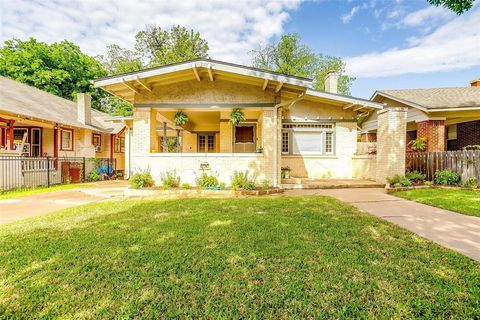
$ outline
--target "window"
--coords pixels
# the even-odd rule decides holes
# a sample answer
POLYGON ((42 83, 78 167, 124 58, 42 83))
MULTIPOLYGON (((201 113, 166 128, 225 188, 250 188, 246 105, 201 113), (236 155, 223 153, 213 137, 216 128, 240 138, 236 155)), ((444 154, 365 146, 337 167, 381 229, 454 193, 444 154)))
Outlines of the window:
POLYGON ((96 153, 97 152, 101 152, 102 150, 102 136, 101 134, 93 133, 92 136, 92 143, 95 148, 96 153))
POLYGON ((60 146, 62 151, 72 151, 73 149, 73 130, 67 129, 61 129, 60 132, 60 136, 61 142, 60 146))
POLYGON ((282 134, 282 154, 302 154, 306 155, 310 154, 315 155, 329 155, 334 154, 334 124, 284 124, 282 134))
POLYGON ((115 136, 114 145, 114 151, 117 153, 124 153, 125 151, 125 138, 120 136, 115 136))
POLYGON ((254 126, 236 126, 235 129, 235 143, 254 143, 254 126))
POLYGON ((31 131, 31 156, 33 157, 37 157, 41 156, 41 132, 42 132, 40 128, 32 128, 31 131))
POLYGON ((197 143, 198 141, 198 152, 215 152, 215 135, 214 133, 211 133, 207 134, 198 134, 197 143))

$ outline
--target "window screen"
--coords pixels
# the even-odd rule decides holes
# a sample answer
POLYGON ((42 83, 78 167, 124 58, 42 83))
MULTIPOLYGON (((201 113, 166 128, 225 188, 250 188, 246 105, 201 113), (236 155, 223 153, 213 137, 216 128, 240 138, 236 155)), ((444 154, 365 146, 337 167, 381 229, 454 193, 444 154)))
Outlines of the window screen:
POLYGON ((322 153, 322 132, 294 132, 292 135, 292 143, 293 153, 302 154, 315 154, 322 153))
POLYGON ((239 126, 235 127, 235 143, 253 143, 254 141, 254 126, 239 126))

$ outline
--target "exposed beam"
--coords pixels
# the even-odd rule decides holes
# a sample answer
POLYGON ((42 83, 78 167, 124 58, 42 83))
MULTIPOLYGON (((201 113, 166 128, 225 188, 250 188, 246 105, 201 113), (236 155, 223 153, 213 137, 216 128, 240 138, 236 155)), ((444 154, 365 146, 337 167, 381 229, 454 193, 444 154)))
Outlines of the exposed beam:
POLYGON ((213 73, 212 69, 212 66, 213 65, 209 64, 207 70, 209 75, 210 81, 212 81, 213 83, 214 79, 213 73))
POLYGON ((353 109, 353 111, 358 111, 366 107, 362 105, 360 106, 359 106, 353 109))
POLYGON ((122 83, 125 87, 138 94, 141 92, 132 85, 126 82, 122 82, 122 83))
POLYGON ((152 92, 152 90, 148 84, 144 81, 140 79, 138 77, 134 80, 139 84, 145 89, 150 92, 152 92))
POLYGON ((195 76, 198 81, 201 81, 201 79, 198 72, 197 68, 195 64, 193 64, 192 67, 193 72, 195 76))
POLYGON ((265 79, 262 87, 262 89, 264 92, 268 84, 269 80, 267 79, 265 79))
POLYGON ((344 107, 343 106, 343 110, 347 110, 348 109, 355 106, 357 104, 354 103, 352 103, 348 105, 344 107))
POLYGON ((283 86, 283 82, 281 80, 277 85, 275 89, 275 93, 278 93, 280 91, 283 86))

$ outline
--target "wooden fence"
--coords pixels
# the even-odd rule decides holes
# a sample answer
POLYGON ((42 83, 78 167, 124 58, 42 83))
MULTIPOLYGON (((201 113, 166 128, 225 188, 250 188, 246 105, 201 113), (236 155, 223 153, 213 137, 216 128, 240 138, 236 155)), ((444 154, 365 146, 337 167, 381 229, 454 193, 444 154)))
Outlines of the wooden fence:
POLYGON ((458 173, 463 181, 469 178, 475 178, 480 182, 480 150, 465 150, 461 151, 429 152, 410 152, 406 154, 406 171, 419 171, 427 175, 427 180, 433 180, 436 171, 448 169, 458 173))

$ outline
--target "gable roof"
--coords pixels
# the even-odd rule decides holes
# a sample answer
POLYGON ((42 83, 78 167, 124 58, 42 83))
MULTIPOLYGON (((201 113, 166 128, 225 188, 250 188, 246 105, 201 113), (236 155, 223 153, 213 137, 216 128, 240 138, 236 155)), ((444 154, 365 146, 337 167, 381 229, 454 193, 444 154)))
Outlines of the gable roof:
POLYGON ((110 133, 117 133, 123 129, 123 125, 121 124, 108 121, 109 115, 100 111, 92 109, 92 118, 91 125, 85 125, 77 120, 77 104, 73 102, 22 83, 2 76, 0 76, 0 110, 15 115, 40 119, 79 128, 83 128, 110 133))
POLYGON ((450 88, 409 89, 391 90, 379 90, 375 92, 371 99, 371 100, 375 100, 379 95, 422 110, 426 112, 463 110, 470 109, 480 109, 480 87, 452 87, 450 88))
POLYGON ((267 85, 272 85, 279 90, 287 87, 298 94, 302 92, 307 96, 346 103, 367 108, 381 109, 384 105, 368 100, 320 91, 312 89, 315 83, 312 79, 285 74, 227 62, 204 58, 200 58, 179 63, 171 64, 97 79, 93 81, 94 87, 101 88, 115 95, 133 102, 134 98, 134 93, 144 89, 152 91, 151 83, 144 81, 148 78, 153 78, 152 82, 161 81, 158 77, 164 77, 169 81, 174 81, 175 77, 180 81, 186 79, 185 71, 191 79, 201 80, 200 72, 207 73, 211 81, 219 74, 224 76, 230 74, 233 79, 238 79, 239 76, 249 79, 250 83, 261 86, 264 91, 267 85), (129 94, 124 93, 129 91, 129 94))

